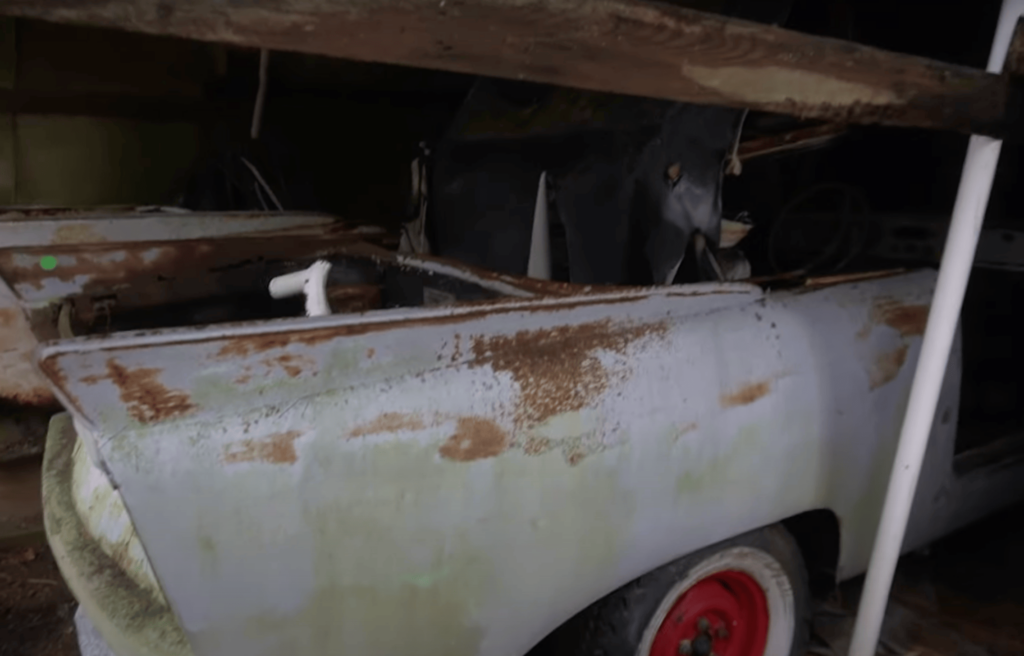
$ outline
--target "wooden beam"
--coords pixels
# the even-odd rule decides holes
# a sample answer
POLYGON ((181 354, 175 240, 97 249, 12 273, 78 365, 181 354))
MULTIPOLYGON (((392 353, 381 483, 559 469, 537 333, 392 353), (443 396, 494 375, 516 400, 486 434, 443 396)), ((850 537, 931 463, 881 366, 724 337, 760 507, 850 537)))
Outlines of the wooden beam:
POLYGON ((205 0, 0 0, 0 13, 56 21, 112 27, 164 35, 564 85, 583 89, 761 110, 835 122, 911 126, 1002 136, 1007 122, 1004 117, 1011 92, 1007 78, 972 69, 696 11, 633 0, 243 0, 227 3, 205 0))

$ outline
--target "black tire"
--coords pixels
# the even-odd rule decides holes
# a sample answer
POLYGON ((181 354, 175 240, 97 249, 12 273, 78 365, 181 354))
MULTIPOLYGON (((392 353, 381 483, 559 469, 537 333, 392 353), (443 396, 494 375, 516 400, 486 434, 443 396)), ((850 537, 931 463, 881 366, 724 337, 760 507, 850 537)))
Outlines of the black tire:
POLYGON ((693 572, 713 561, 725 561, 737 554, 757 552, 758 563, 774 562, 773 568, 784 575, 792 594, 792 607, 786 606, 787 613, 777 613, 773 630, 784 633, 783 627, 792 624, 791 647, 786 653, 767 653, 773 649, 770 642, 763 656, 804 656, 810 630, 811 598, 806 570, 800 549, 793 537, 780 525, 773 525, 725 541, 678 559, 639 578, 603 598, 576 616, 538 647, 538 652, 572 656, 637 656, 644 641, 644 635, 669 595, 678 599, 679 591, 673 589, 685 582, 693 572), (788 610, 792 610, 792 621, 788 621, 788 610))

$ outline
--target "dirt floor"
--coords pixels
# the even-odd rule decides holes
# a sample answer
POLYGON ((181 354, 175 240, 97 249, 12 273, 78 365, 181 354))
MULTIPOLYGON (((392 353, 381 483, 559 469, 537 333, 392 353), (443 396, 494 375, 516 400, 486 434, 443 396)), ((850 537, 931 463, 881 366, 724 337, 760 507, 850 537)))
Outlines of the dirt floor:
POLYGON ((48 548, 37 538, 25 540, 31 544, 0 549, 0 656, 78 656, 78 651, 73 622, 75 603, 62 578, 48 548))
MULTIPOLYGON (((933 545, 926 554, 909 555, 901 561, 878 654, 882 656, 1021 656, 1024 652, 1024 538, 1024 505, 986 520, 933 545)), ((0 656, 78 656, 73 621, 75 605, 44 542, 39 535, 22 537, 18 544, 0 548, 0 656)), ((809 654, 816 656, 844 656, 860 590, 860 579, 843 584, 831 600, 819 602, 815 618, 815 634, 809 654)))
POLYGON ((33 456, 6 462, 0 462, 0 542, 27 534, 40 533, 42 525, 42 507, 40 495, 41 477, 41 456, 33 456))
MULTIPOLYGON (((889 604, 878 654, 887 656, 1024 656, 1024 540, 1024 505, 999 514, 933 544, 926 552, 905 556, 900 563, 889 604)), ((861 585, 860 577, 841 586, 835 598, 819 605, 815 620, 815 637, 811 653, 824 656, 843 656, 846 652, 861 585)))

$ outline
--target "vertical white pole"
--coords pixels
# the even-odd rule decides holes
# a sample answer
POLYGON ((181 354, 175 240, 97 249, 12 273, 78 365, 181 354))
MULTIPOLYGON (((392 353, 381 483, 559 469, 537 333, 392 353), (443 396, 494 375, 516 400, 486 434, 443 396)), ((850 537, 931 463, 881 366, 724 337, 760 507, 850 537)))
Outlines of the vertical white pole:
MULTIPOLYGON (((999 140, 973 135, 970 140, 925 333, 881 517, 854 627, 849 656, 875 656, 885 611, 931 429, 952 344, 1002 144, 999 140)), ((991 73, 1001 72, 1016 23, 1024 11, 1024 0, 1004 0, 987 69, 991 73)))

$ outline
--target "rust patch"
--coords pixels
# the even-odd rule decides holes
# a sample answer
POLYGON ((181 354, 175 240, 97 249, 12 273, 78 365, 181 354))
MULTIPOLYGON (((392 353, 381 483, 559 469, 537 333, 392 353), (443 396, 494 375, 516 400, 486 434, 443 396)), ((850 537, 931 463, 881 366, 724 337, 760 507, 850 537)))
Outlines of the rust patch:
POLYGON ((48 281, 82 282, 82 293, 88 295, 118 293, 118 307, 143 307, 207 296, 223 284, 224 276, 240 278, 247 269, 255 276, 266 268, 266 261, 284 261, 325 256, 344 251, 359 236, 345 233, 314 236, 290 234, 281 230, 275 237, 269 232, 212 239, 120 243, 110 242, 72 243, 25 247, 0 252, 0 276, 37 290, 44 289, 48 281), (44 270, 36 263, 43 254, 60 257, 61 265, 53 271, 44 270))
POLYGON ((548 438, 538 437, 531 437, 526 440, 522 447, 524 454, 531 456, 537 456, 549 452, 554 446, 553 442, 548 438))
POLYGON ((462 359, 461 340, 461 333, 455 333, 454 338, 454 345, 450 361, 453 365, 457 363, 462 359))
POLYGON ((265 358, 261 362, 269 368, 280 367, 290 378, 296 378, 302 374, 306 368, 315 368, 315 362, 307 356, 290 354, 285 354, 271 358, 265 358))
POLYGON ((32 406, 47 407, 56 404, 55 398, 47 385, 47 381, 33 368, 32 355, 37 345, 37 341, 26 318, 18 307, 2 307, 0 311, 0 401, 32 406))
POLYGON ((897 330, 902 337, 919 336, 923 334, 926 326, 929 310, 929 305, 894 305, 883 310, 882 319, 883 323, 897 330))
MULTIPOLYGON (((493 300, 460 303, 459 307, 473 308, 468 311, 447 315, 414 319, 377 321, 290 332, 252 335, 232 338, 222 342, 212 357, 216 359, 242 358, 295 344, 313 346, 340 338, 433 326, 443 326, 512 313, 550 313, 597 305, 633 304, 641 302, 651 297, 641 295, 616 298, 609 298, 600 291, 582 293, 555 304, 532 307, 522 305, 528 299, 509 297, 493 300)), ((664 333, 667 328, 667 322, 658 322, 645 326, 633 327, 635 332, 664 333)), ((720 291, 710 292, 667 294, 673 298, 746 293, 726 290, 720 291)), ((462 356, 461 344, 456 340, 451 362, 456 363, 462 356)), ((612 324, 607 319, 604 324, 612 324)))
POLYGON ((102 380, 108 380, 118 387, 121 401, 126 404, 128 413, 139 422, 150 423, 180 417, 190 413, 196 408, 187 392, 169 389, 159 382, 158 376, 162 370, 155 368, 143 368, 129 369, 112 358, 107 360, 107 374, 100 376, 96 375, 84 377, 80 380, 86 384, 95 384, 102 380))
POLYGON ((0 308, 0 327, 12 327, 18 319, 18 315, 19 313, 17 309, 9 308, 0 308))
POLYGON ((869 321, 856 333, 857 339, 866 339, 870 334, 872 327, 876 325, 886 325, 898 331, 903 338, 922 335, 925 329, 930 306, 926 304, 903 304, 891 298, 881 298, 876 300, 869 314, 869 321))
POLYGON ((573 467, 579 464, 583 461, 587 454, 581 451, 574 450, 569 453, 566 457, 566 461, 569 466, 573 467))
POLYGON ((375 349, 371 347, 367 351, 366 355, 367 359, 372 359, 375 357, 375 353, 376 353, 375 349))
POLYGON ((214 356, 219 359, 242 358, 276 349, 284 348, 293 343, 305 344, 310 346, 325 342, 345 334, 342 326, 340 329, 335 331, 324 329, 292 333, 281 333, 241 337, 232 339, 224 344, 214 356))
POLYGON ((424 421, 416 415, 396 412, 386 412, 370 422, 356 426, 348 434, 348 438, 357 438, 374 434, 412 430, 423 430, 426 426, 424 421))
POLYGON ((249 383, 252 378, 252 374, 243 374, 234 379, 234 383, 238 385, 245 385, 249 383))
POLYGON ((720 404, 723 408, 736 407, 750 404, 767 395, 772 389, 772 380, 765 380, 744 385, 732 392, 720 396, 720 404))
POLYGON ((293 442, 302 435, 301 431, 292 431, 273 434, 261 440, 248 439, 226 446, 222 460, 226 464, 245 462, 263 462, 273 464, 291 464, 297 461, 297 454, 293 442))
POLYGON ((873 390, 882 386, 896 378, 905 362, 909 347, 905 343, 894 350, 879 354, 869 371, 870 389, 873 390))
MULTIPOLYGON (((637 292, 638 287, 585 287, 576 285, 574 294, 560 294, 558 302, 537 306, 523 305, 533 299, 510 296, 484 300, 460 302, 457 307, 465 310, 457 313, 415 319, 375 321, 289 332, 251 335, 221 340, 206 340, 219 343, 219 349, 211 356, 215 359, 242 358, 295 344, 314 346, 340 338, 433 326, 443 326, 512 313, 551 313, 591 306, 629 305, 651 299, 649 295, 638 294, 620 297, 608 297, 612 292, 637 292)), ((717 289, 713 291, 694 292, 683 288, 679 290, 659 291, 659 295, 675 298, 689 298, 746 294, 746 290, 717 289)), ((544 282, 509 277, 501 281, 525 289, 529 282, 544 282)), ((460 342, 456 341, 451 362, 456 362, 462 355, 460 342)), ((649 325, 646 329, 653 332, 665 330, 665 321, 649 325)), ((460 267, 465 272, 480 273, 468 267, 460 267)), ((338 253, 346 253, 352 249, 342 250, 338 253)), ((438 261, 437 257, 428 261, 438 261)))
POLYGON ((40 360, 38 364, 40 370, 57 385, 67 391, 68 383, 67 375, 64 369, 57 364, 54 358, 40 360))
POLYGON ((556 414, 581 410, 592 403, 611 387, 612 375, 596 356, 599 351, 623 354, 631 343, 652 336, 663 336, 667 329, 666 322, 638 325, 603 320, 584 324, 521 332, 506 336, 482 337, 472 340, 473 367, 490 366, 494 371, 509 373, 520 388, 515 418, 518 429, 543 422, 556 414))
POLYGON ((504 430, 493 421, 483 417, 462 417, 457 420, 455 433, 440 446, 439 453, 441 457, 450 460, 465 462, 494 457, 505 451, 509 443, 508 437, 504 430))

